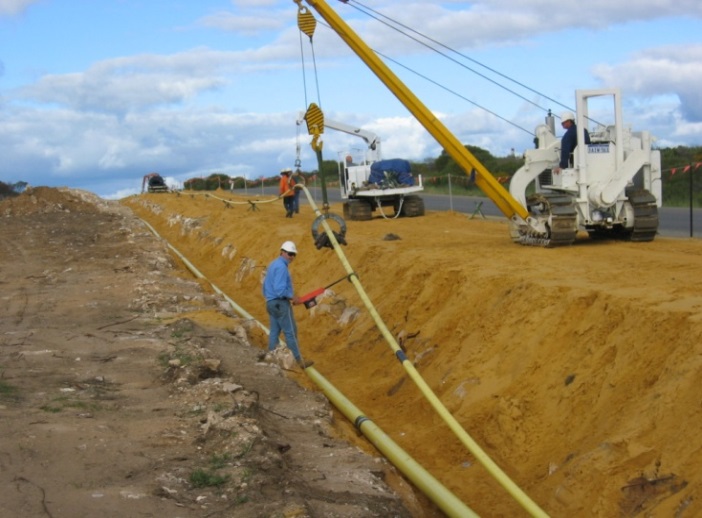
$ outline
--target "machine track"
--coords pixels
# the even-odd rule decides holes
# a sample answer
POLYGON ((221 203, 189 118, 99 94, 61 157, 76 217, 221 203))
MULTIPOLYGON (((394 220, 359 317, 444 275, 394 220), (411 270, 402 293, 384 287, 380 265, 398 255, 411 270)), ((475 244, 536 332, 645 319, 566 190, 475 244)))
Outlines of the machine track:
POLYGON ((632 206, 634 213, 634 225, 633 229, 628 237, 631 242, 645 242, 652 241, 657 233, 659 224, 658 211, 656 203, 656 199, 648 190, 642 189, 631 190, 627 190, 626 194, 632 206))
POLYGON ((519 243, 531 246, 554 247, 571 245, 575 241, 578 227, 576 210, 572 197, 566 194, 550 192, 545 192, 532 195, 527 199, 527 207, 532 217, 546 221, 547 235, 526 233, 520 236, 519 243))

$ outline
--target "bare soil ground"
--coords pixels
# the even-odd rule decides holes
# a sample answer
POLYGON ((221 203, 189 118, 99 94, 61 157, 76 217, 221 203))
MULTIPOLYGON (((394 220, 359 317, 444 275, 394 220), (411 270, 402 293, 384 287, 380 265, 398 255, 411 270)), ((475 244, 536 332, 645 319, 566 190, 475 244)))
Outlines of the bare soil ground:
POLYGON ((222 299, 207 291, 171 257, 164 243, 156 239, 129 209, 81 191, 39 188, 19 197, 0 202, 0 323, 0 517, 143 517, 408 516, 419 513, 424 503, 387 463, 338 438, 330 406, 321 395, 298 384, 303 371, 260 362, 260 331, 253 344, 249 335, 250 324, 234 316, 222 299))
MULTIPOLYGON (((437 511, 382 462, 369 460, 375 450, 319 396, 304 373, 256 362, 267 339, 257 327, 235 316, 207 286, 200 286, 128 215, 122 213, 89 240, 46 223, 33 244, 2 248, 3 326, 0 361, 4 391, 0 437, 0 473, 11 511, 34 504, 38 516, 47 509, 59 517, 58 507, 88 503, 107 516, 118 504, 183 516, 270 516, 275 515, 345 516, 343 509, 321 507, 359 501, 370 510, 347 516, 437 515, 437 511), (362 491, 347 481, 351 496, 338 491, 345 483, 321 489, 312 485, 350 468, 356 460, 362 491), (251 448, 231 438, 243 435, 244 420, 253 413, 264 431, 251 448), (190 476, 198 467, 206 473, 230 475, 221 486, 196 490, 190 476), (298 420, 314 453, 293 457, 295 432, 278 428, 298 420), (38 258, 51 240, 65 244, 46 260, 38 258), (309 402, 298 406, 288 396, 295 386, 309 402), (326 444, 334 444, 335 465, 325 465, 326 444), (334 441, 340 436, 368 454, 334 441), (92 278, 102 278, 110 288, 93 286, 92 278), (272 473, 282 476, 281 486, 273 488, 272 473), (251 466, 243 462, 252 453, 257 454, 251 466), (113 247, 98 255, 97 244, 113 247), (123 290, 122 304, 111 300, 123 290), (98 406, 78 408, 82 400, 98 406)), ((702 516, 702 396, 698 386, 702 367, 702 241, 658 238, 653 243, 593 242, 583 236, 572 247, 551 249, 521 247, 510 242, 504 220, 471 220, 457 213, 430 213, 420 218, 349 222, 344 252, 383 319, 429 385, 476 442, 539 506, 552 516, 702 516)), ((349 282, 343 282, 328 290, 316 308, 295 307, 302 349, 320 371, 421 464, 482 517, 527 515, 440 420, 398 363, 349 282)), ((346 274, 334 250, 315 248, 310 230, 315 216, 307 205, 292 219, 285 219, 281 201, 257 203, 219 191, 215 196, 163 194, 135 196, 122 201, 251 315, 267 325, 260 289, 263 272, 283 241, 292 238, 300 252, 291 269, 299 295, 328 284, 346 274)), ((20 242, 40 217, 19 217, 16 211, 1 219, 3 236, 20 227, 20 242)), ((88 214, 84 232, 97 227, 99 218, 88 214)))

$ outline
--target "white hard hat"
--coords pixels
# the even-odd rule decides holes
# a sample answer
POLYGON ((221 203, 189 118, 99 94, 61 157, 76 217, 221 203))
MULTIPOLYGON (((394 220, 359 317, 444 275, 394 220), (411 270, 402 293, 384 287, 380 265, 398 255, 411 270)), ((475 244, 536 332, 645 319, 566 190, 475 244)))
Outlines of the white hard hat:
POLYGON ((290 174, 292 173, 292 169, 290 168, 285 168, 281 170, 280 174, 290 174))
POLYGON ((564 122, 569 120, 574 121, 575 121, 575 115, 570 111, 563 111, 560 116, 561 122, 564 122))
POLYGON ((297 251, 295 243, 291 241, 285 241, 281 246, 281 250, 285 251, 285 252, 297 254, 297 251))

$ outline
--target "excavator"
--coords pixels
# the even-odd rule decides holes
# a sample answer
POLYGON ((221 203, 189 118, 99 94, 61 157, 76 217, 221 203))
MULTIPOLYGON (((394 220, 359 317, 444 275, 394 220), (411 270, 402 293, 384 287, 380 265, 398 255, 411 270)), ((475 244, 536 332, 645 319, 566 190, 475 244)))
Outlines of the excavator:
MULTIPOLYGON (((350 151, 341 152, 338 167, 340 190, 343 201, 343 212, 346 219, 361 221, 371 219, 373 211, 377 209, 387 219, 383 207, 392 207, 394 212, 391 218, 424 216, 425 210, 422 197, 415 195, 423 190, 421 174, 415 179, 411 172, 410 162, 403 159, 382 159, 381 140, 379 136, 367 130, 322 117, 324 127, 359 137, 366 143, 367 148, 362 155, 356 156, 350 151)), ((298 125, 307 120, 302 112, 297 121, 298 125)), ((316 109, 314 104, 308 112, 312 112, 316 109)))
MULTIPOLYGON (((292 0, 298 5, 298 26, 311 40, 317 23, 313 14, 303 2, 315 10, 412 114, 467 174, 475 176, 475 183, 495 204, 510 222, 510 234, 513 241, 526 245, 548 247, 572 245, 581 229, 592 238, 614 238, 635 241, 652 241, 658 230, 658 209, 661 205, 661 168, 659 151, 652 149, 653 137, 647 132, 634 132, 623 124, 621 97, 618 89, 576 90, 577 147, 567 168, 558 169, 561 141, 555 136, 554 117, 549 114, 545 124, 538 125, 535 131, 536 148, 525 152, 525 165, 512 177, 509 192, 486 168, 407 87, 376 54, 324 0, 292 0), (600 98, 611 98, 613 116, 602 122, 599 112, 591 117, 590 103, 600 98), (589 144, 585 130, 591 122, 596 126, 589 134, 589 144)), ((314 146, 320 132, 308 123, 314 146)))
MULTIPOLYGON (((619 238, 634 241, 650 241, 654 239, 658 226, 658 211, 662 198, 661 159, 659 151, 652 148, 653 137, 647 132, 634 132, 622 122, 621 95, 619 89, 576 90, 577 117, 576 122, 578 144, 569 160, 569 167, 559 171, 553 165, 559 161, 561 141, 554 136, 555 117, 549 114, 542 125, 535 129, 537 148, 525 151, 525 164, 512 176, 509 191, 532 214, 541 214, 549 219, 550 246, 573 243, 573 230, 584 229, 592 239, 619 238), (590 101, 598 104, 598 121, 592 121, 588 114, 590 101), (595 127, 589 131, 586 138, 585 129, 588 122, 594 122, 595 127), (534 192, 528 195, 531 185, 534 192)), ((575 116, 570 112, 564 112, 560 120, 575 116)))
POLYGON ((153 172, 147 174, 143 177, 142 186, 142 194, 146 189, 150 193, 165 193, 169 191, 169 189, 162 176, 159 173, 153 172))

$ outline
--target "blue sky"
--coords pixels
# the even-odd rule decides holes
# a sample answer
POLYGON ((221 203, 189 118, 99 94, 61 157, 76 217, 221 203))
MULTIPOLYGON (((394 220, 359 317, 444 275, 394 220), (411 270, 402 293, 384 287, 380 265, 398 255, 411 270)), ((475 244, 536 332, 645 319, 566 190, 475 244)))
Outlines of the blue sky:
MULTIPOLYGON (((303 170, 317 169, 304 126, 296 126, 297 115, 310 101, 321 105, 327 118, 373 131, 382 137, 384 156, 418 160, 439 155, 440 147, 320 18, 314 38, 315 73, 309 42, 299 37, 294 0, 170 0, 0 0, 0 181, 86 189, 108 198, 139 192, 143 175, 156 170, 175 183, 216 172, 251 178, 276 175, 281 168, 294 166, 298 144, 303 170)), ((544 108, 559 113, 563 105, 574 106, 574 90, 616 86, 622 90, 625 120, 636 130, 647 130, 657 137, 657 146, 702 145, 702 7, 700 0, 615 2, 595 0, 586 3, 567 0, 503 0, 414 2, 394 0, 326 1, 374 49, 459 94, 460 98, 393 63, 388 64, 463 143, 481 146, 500 156, 532 146, 532 129, 543 120, 544 108), (358 7, 384 15, 451 47, 475 62, 455 55, 463 67, 417 44, 364 14, 358 7), (478 65, 483 64, 531 88, 527 91, 478 65), (466 69, 470 67, 520 94, 516 96, 466 69), (462 98, 495 112, 509 124, 462 98)), ((328 129, 324 136, 324 159, 336 160, 338 152, 363 147, 362 140, 328 129)))

